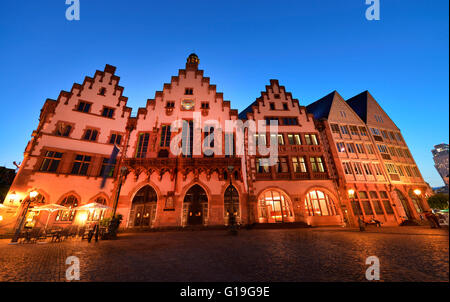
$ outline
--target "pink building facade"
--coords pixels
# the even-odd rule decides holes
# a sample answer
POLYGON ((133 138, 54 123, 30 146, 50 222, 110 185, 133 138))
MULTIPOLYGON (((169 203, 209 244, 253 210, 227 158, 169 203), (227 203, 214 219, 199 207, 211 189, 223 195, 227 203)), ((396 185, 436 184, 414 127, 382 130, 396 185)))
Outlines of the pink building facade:
MULTIPOLYGON (((31 200, 26 223, 33 227, 81 225, 97 221, 108 216, 112 211, 79 211, 77 207, 94 202, 116 208, 123 218, 122 228, 151 228, 228 225, 231 213, 235 215, 240 224, 267 223, 302 223, 314 226, 329 225, 352 225, 355 215, 346 192, 349 186, 368 186, 366 191, 370 192, 373 186, 391 192, 391 185, 408 196, 408 190, 420 187, 426 193, 426 186, 421 176, 400 176, 396 181, 386 168, 386 164, 408 166, 415 171, 416 167, 412 157, 384 159, 377 150, 374 136, 369 132, 374 122, 360 117, 352 107, 352 102, 336 101, 336 106, 344 108, 350 120, 341 120, 336 113, 326 122, 320 121, 276 81, 272 79, 260 97, 239 114, 198 68, 199 60, 194 53, 188 57, 185 69, 181 69, 160 91, 132 116, 113 66, 107 65, 103 71, 97 71, 93 77, 86 77, 82 84, 74 84, 70 92, 62 91, 57 100, 47 100, 42 108, 38 126, 26 148, 21 166, 4 203, 16 210, 1 222, 13 228, 24 209, 24 205, 31 200), (379 163, 383 174, 362 178, 356 175, 351 178, 343 172, 343 161, 354 161, 356 154, 341 155, 336 148, 336 141, 350 142, 354 137, 338 137, 328 125, 332 123, 350 123, 357 127, 366 129, 366 137, 358 136, 358 142, 374 145, 375 153, 359 159, 374 164, 379 163), (251 142, 269 146, 276 141, 276 161, 270 166, 263 160, 269 155, 251 151, 251 142), (256 124, 255 133, 244 127, 241 141, 237 129, 229 129, 227 123, 231 121, 256 124), (44 204, 57 204, 66 206, 67 210, 51 212, 45 211, 33 211, 33 207, 44 204), (278 121, 276 135, 268 131, 271 121, 278 121), (110 159, 114 146, 121 149, 114 161, 110 159)), ((407 198, 409 215, 399 212, 383 221, 389 224, 399 224, 402 216, 418 220, 420 213, 413 201, 407 198)), ((404 141, 389 141, 388 147, 408 149, 404 141)), ((393 123, 387 122, 378 127, 382 130, 399 132, 393 123)), ((422 199, 422 210, 429 208, 422 199)), ((391 120, 383 115, 384 121, 391 120)))

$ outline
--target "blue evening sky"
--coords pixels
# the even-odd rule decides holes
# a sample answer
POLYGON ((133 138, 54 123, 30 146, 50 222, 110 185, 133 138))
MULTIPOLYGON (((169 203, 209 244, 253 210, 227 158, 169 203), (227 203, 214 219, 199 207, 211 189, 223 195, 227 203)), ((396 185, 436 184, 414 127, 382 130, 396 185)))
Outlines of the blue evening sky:
POLYGON ((13 167, 12 161, 22 161, 23 151, 33 130, 37 127, 40 110, 46 98, 57 98, 61 89, 69 92, 74 82, 81 83, 86 75, 92 76, 96 69, 103 70, 105 64, 115 65, 130 106, 136 111, 149 98, 184 67, 186 57, 194 50, 200 57, 200 67, 236 109, 242 110, 257 97, 273 77, 277 79, 305 106, 336 89, 346 99, 368 89, 401 130, 424 177, 433 186, 444 185, 433 165, 431 150, 435 144, 449 141, 449 47, 448 0, 381 0, 381 21, 365 20, 366 0, 286 0, 268 1, 233 0, 221 1, 81 0, 81 20, 68 22, 65 18, 66 0, 2 0, 0 4, 0 82, 1 98, 0 166, 13 167))

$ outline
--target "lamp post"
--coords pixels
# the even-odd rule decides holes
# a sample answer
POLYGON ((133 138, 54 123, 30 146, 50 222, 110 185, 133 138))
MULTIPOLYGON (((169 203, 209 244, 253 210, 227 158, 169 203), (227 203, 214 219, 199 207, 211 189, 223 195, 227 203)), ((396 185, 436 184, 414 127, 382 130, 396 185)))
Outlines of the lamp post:
MULTIPOLYGON (((421 195, 421 190, 417 188, 413 192, 417 197, 418 206, 422 212, 425 210, 423 206, 421 195)), ((421 219, 423 218, 421 217, 423 216, 419 215, 421 219)))
POLYGON ((230 165, 229 167, 228 165, 229 176, 230 182, 229 187, 230 185, 229 195, 230 193, 231 206, 232 210, 229 217, 229 221, 230 231, 232 235, 236 235, 237 234, 236 223, 235 211, 234 204, 233 194, 232 177, 232 173, 234 169, 234 166, 230 165))
MULTIPOLYGON (((358 225, 360 229, 360 231, 364 231, 365 229, 365 227, 363 221, 361 220, 361 216, 359 212, 358 215, 358 225)), ((348 191, 348 195, 352 200, 353 205, 355 202, 355 190, 353 189, 349 189, 348 191)))
MULTIPOLYGON (((18 241, 20 233, 24 224, 29 207, 31 203, 38 194, 36 191, 31 191, 29 195, 29 197, 26 203, 26 205, 21 215, 20 220, 10 244, 14 244, 18 241)), ((16 196, 14 193, 12 195, 16 196)))
POLYGON ((118 201, 120 194, 121 189, 123 182, 123 178, 127 171, 127 167, 123 166, 120 169, 119 178, 119 182, 117 192, 114 201, 113 207, 112 218, 114 218, 117 209, 118 201))

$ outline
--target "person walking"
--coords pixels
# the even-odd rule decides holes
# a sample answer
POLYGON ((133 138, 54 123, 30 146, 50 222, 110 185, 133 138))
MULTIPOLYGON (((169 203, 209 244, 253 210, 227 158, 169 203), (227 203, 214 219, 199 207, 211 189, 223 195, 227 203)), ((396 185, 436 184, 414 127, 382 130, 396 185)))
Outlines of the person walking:
POLYGON ((360 217, 362 216, 358 216, 358 222, 359 228, 361 232, 365 231, 365 224, 362 218, 360 217))
POLYGON ((438 220, 436 216, 430 211, 426 211, 424 215, 425 215, 425 218, 429 221, 430 225, 431 228, 435 228, 439 227, 440 229, 440 225, 438 220))

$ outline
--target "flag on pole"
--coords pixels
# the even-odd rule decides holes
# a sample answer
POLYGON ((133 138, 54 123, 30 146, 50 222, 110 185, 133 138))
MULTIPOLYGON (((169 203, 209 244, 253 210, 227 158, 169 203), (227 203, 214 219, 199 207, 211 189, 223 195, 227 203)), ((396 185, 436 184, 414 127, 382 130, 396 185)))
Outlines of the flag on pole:
POLYGON ((101 189, 104 188, 106 181, 112 167, 115 165, 117 156, 120 150, 116 145, 115 143, 110 157, 104 170, 103 170, 101 186, 100 187, 101 189))

